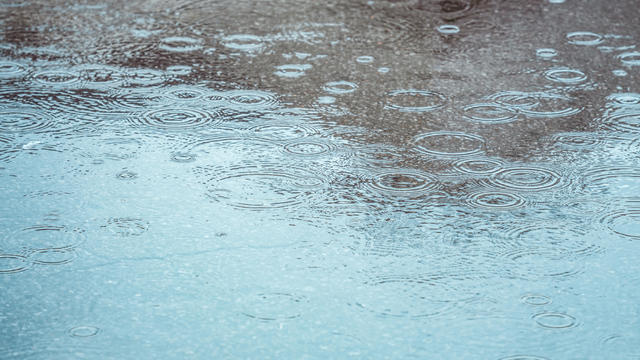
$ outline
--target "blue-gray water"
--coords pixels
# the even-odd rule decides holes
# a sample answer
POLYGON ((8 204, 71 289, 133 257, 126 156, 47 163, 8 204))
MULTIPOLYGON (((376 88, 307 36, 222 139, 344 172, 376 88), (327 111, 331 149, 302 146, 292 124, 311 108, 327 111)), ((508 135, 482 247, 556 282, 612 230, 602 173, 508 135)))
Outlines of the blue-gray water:
POLYGON ((436 359, 640 359, 640 40, 639 11, 635 0, 480 0, 86 1, 0 0, 0 359, 324 359, 329 358, 436 359))

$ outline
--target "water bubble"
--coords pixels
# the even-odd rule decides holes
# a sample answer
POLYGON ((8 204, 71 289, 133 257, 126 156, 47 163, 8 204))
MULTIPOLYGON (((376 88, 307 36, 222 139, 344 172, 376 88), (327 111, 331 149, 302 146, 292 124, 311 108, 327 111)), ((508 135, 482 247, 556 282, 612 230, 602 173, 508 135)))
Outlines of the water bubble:
POLYGON ((194 38, 186 37, 168 37, 163 39, 162 38, 159 48, 166 51, 175 52, 189 52, 198 50, 202 49, 202 40, 194 38))
POLYGON ((112 233, 116 235, 124 237, 133 236, 139 236, 148 231, 149 227, 149 223, 142 219, 138 218, 124 217, 119 218, 111 218, 107 220, 106 228, 112 233))
POLYGON ((356 62, 363 64, 369 64, 373 62, 375 60, 373 56, 369 56, 365 55, 364 56, 360 56, 356 58, 356 62))
POLYGON ((34 225, 15 232, 4 239, 1 248, 6 249, 22 250, 59 249, 69 249, 78 246, 85 241, 84 231, 80 229, 63 226, 53 225, 34 225))
POLYGON ((437 188, 441 185, 436 178, 428 174, 412 170, 395 170, 379 173, 373 176, 368 184, 371 188, 377 191, 388 194, 414 197, 437 188))
POLYGON ((548 297, 543 295, 529 294, 522 296, 521 300, 522 300, 523 303, 534 306, 541 306, 551 304, 552 302, 551 298, 548 297))
POLYGON ((501 170, 494 174, 488 179, 488 183, 496 187, 519 191, 541 191, 553 188, 562 184, 562 177, 557 173, 548 169, 532 167, 518 167, 516 168, 510 168, 501 170))
POLYGON ((28 66, 14 62, 8 61, 0 61, 0 79, 4 79, 20 77, 24 75, 28 72, 28 66))
POLYGON ((334 94, 344 94, 354 92, 358 88, 357 84, 351 82, 345 81, 335 81, 333 82, 329 82, 324 85, 323 89, 327 92, 334 94))
POLYGON ((312 64, 288 64, 284 65, 276 66, 276 72, 273 73, 277 76, 287 78, 298 78, 304 75, 306 71, 312 68, 312 64))
POLYGON ((165 109, 150 110, 140 115, 129 117, 130 124, 148 126, 169 130, 182 130, 203 127, 212 127, 221 122, 221 118, 220 114, 206 111, 189 108, 169 108, 165 109))
POLYGON ((286 320, 300 317, 308 303, 308 299, 304 296, 287 293, 274 292, 272 293, 263 293, 253 294, 240 298, 237 302, 243 307, 242 314, 249 317, 265 321, 286 320))
POLYGON ((467 119, 481 123, 494 124, 511 122, 518 119, 518 112, 512 108, 497 104, 487 103, 481 103, 479 104, 474 104, 464 107, 463 110, 467 119))
POLYGON ((62 85, 66 85, 74 83, 80 80, 80 75, 74 72, 62 70, 51 70, 45 71, 36 72, 32 77, 35 81, 41 84, 52 86, 62 85))
POLYGON ((183 152, 174 152, 176 153, 172 153, 170 159, 175 162, 181 163, 185 163, 194 162, 197 158, 198 157, 194 154, 183 152))
POLYGON ((70 328, 68 332, 71 337, 77 337, 82 338, 91 337, 97 335, 100 331, 101 330, 97 327, 91 326, 78 326, 76 327, 70 328))
POLYGON ((570 116, 580 113, 583 108, 572 105, 572 99, 563 95, 546 92, 531 92, 509 91, 495 93, 487 98, 500 104, 517 109, 526 116, 537 118, 553 118, 570 116))
POLYGON ((257 90, 235 90, 227 94, 227 98, 231 105, 240 110, 263 110, 270 109, 278 105, 278 99, 276 95, 270 92, 257 90))
POLYGON ((521 207, 526 204, 526 200, 518 194, 501 192, 478 192, 480 193, 471 194, 467 199, 467 203, 472 206, 493 209, 511 209, 521 207))
POLYGON ((437 31, 443 34, 448 35, 459 33, 460 29, 458 26, 450 24, 446 24, 437 27, 437 31))
POLYGON ((58 249, 52 248, 54 249, 39 249, 32 252, 29 256, 30 260, 35 264, 40 265, 59 265, 66 264, 71 262, 77 257, 77 253, 75 249, 69 248, 58 249))
POLYGON ((626 238, 636 240, 640 239, 640 208, 634 209, 615 212, 607 215, 601 219, 601 222, 605 224, 611 231, 626 238))
POLYGON ((138 174, 134 172, 128 170, 124 170, 116 174, 116 178, 120 180, 133 180, 137 178, 138 176, 138 174))
POLYGON ((618 55, 617 58, 620 59, 623 64, 630 66, 639 66, 640 64, 640 52, 634 51, 636 52, 626 52, 618 55))
POLYGON ((534 314, 533 318, 538 325, 545 328, 556 329, 569 328, 577 325, 577 320, 572 316, 562 313, 549 312, 534 314))
POLYGON ((541 48, 536 50, 536 55, 541 58, 547 60, 556 57, 558 53, 557 50, 550 48, 541 48))
POLYGON ((409 90, 397 90, 393 91, 388 94, 391 98, 390 102, 384 107, 386 108, 393 109, 405 112, 423 112, 432 111, 441 108, 446 104, 446 100, 445 96, 439 93, 431 91, 423 90, 407 89, 409 90))
POLYGON ((308 140, 310 141, 298 141, 290 143, 284 145, 283 149, 285 153, 302 156, 315 156, 325 154, 333 150, 333 148, 330 144, 319 142, 308 140))
POLYGON ((545 77, 549 80, 556 82, 567 84, 577 84, 582 82, 586 80, 587 78, 586 74, 578 70, 566 68, 559 68, 555 69, 552 69, 545 72, 545 77))
POLYGON ((590 32, 578 31, 580 32, 572 32, 567 34, 567 39, 570 44, 578 45, 591 46, 597 45, 603 42, 604 38, 602 35, 590 32))
POLYGON ((416 150, 423 153, 431 155, 448 156, 463 156, 476 154, 484 151, 485 144, 485 140, 481 137, 477 135, 460 132, 440 131, 423 133, 413 138, 413 143, 416 150))
POLYGON ((234 35, 227 36, 222 39, 222 44, 226 47, 231 49, 243 51, 247 52, 251 52, 260 50, 264 47, 264 43, 262 38, 258 36, 254 35, 246 34, 238 34, 234 35))
POLYGON ((9 274, 21 272, 26 270, 30 267, 26 257, 19 255, 4 254, 0 254, 0 275, 5 274, 9 274))
POLYGON ((292 167, 270 166, 254 165, 256 166, 242 166, 220 169, 213 171, 212 178, 208 183, 207 196, 217 201, 222 201, 234 207, 240 208, 261 210, 294 206, 310 200, 315 191, 324 186, 325 181, 315 174, 304 169, 292 167))
POLYGON ((473 158, 467 159, 460 160, 454 163, 454 168, 459 171, 463 173, 471 174, 476 175, 487 175, 496 173, 504 167, 504 163, 502 161, 494 159, 480 159, 473 158))

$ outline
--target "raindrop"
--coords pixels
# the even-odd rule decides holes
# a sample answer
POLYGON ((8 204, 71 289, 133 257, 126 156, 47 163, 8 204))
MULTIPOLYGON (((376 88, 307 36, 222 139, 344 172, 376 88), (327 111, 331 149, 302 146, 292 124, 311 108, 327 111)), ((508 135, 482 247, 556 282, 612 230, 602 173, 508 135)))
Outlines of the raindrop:
POLYGON ((29 255, 30 260, 35 264, 40 265, 60 265, 69 263, 73 261, 77 256, 77 252, 73 248, 69 248, 59 249, 51 248, 49 249, 40 249, 36 250, 29 255))
POLYGON ((142 114, 129 117, 130 124, 148 126, 169 130, 182 130, 203 127, 211 127, 216 125, 221 122, 221 118, 220 114, 188 108, 167 108, 169 109, 150 110, 142 114))
POLYGON ((567 39, 570 44, 578 45, 591 46, 597 45, 603 42, 604 38, 602 35, 590 32, 585 32, 581 31, 579 32, 572 32, 567 34, 567 39))
POLYGON ((384 108, 393 109, 405 112, 423 112, 432 111, 441 108, 446 104, 446 100, 445 96, 439 93, 431 91, 423 90, 407 89, 409 90, 397 90, 393 91, 388 94, 391 98, 389 103, 384 108))
POLYGON ((586 80, 587 76, 582 72, 578 70, 566 68, 558 68, 556 69, 552 69, 545 72, 545 77, 549 80, 565 84, 577 84, 582 82, 586 80))
POLYGON ((287 64, 285 65, 277 66, 274 74, 277 76, 287 78, 298 78, 305 75, 305 71, 306 71, 312 68, 312 65, 308 64, 287 64))
POLYGON ((555 49, 549 48, 541 48, 536 50, 536 55, 541 58, 547 60, 556 57, 558 53, 555 49))
POLYGON ((272 109, 278 105, 278 99, 276 95, 270 92, 257 90, 236 90, 226 94, 229 102, 238 110, 261 110, 272 109))
POLYGON ((551 304, 552 302, 551 298, 548 297, 543 295, 529 294, 522 296, 521 300, 522 300, 523 303, 534 306, 541 306, 551 304))
POLYGON ((501 192, 481 192, 472 194, 468 197, 467 202, 470 205, 476 207, 480 207, 492 209, 511 209, 524 206, 526 202, 524 198, 517 194, 501 192))
POLYGON ((435 131, 418 135, 413 139, 413 143, 417 151, 430 155, 447 156, 463 156, 476 154, 482 152, 485 146, 485 141, 481 136, 459 132, 441 131, 435 131))
POLYGON ((138 174, 134 172, 128 170, 124 170, 116 174, 116 178, 120 180, 133 180, 137 178, 138 176, 138 174))
POLYGON ((120 218, 111 218, 107 221, 106 228, 112 233, 116 235, 124 237, 133 236, 139 236, 148 231, 149 226, 148 222, 144 220, 139 218, 122 217, 120 218))
POLYGON ((82 338, 91 337, 97 335, 100 331, 100 329, 96 327, 92 326, 78 326, 76 327, 70 328, 68 332, 71 337, 77 337, 82 338))
POLYGON ((243 309, 241 310, 242 314, 255 319, 266 321, 285 320, 297 318, 301 316, 308 301, 307 297, 288 293, 272 292, 274 293, 261 293, 248 295, 240 298, 237 302, 243 309))
POLYGON ((356 58, 356 62, 363 64, 369 64, 375 61, 374 57, 365 55, 364 56, 360 56, 356 58))
POLYGON ((227 36, 222 39, 222 44, 226 47, 231 49, 249 52, 261 50, 264 46, 262 38, 258 36, 247 34, 238 34, 234 35, 227 36))
POLYGON ((630 66, 639 66, 640 64, 640 52, 635 51, 637 52, 629 52, 623 53, 618 55, 617 58, 621 60, 623 64, 630 66))
POLYGON ((359 87, 354 83, 346 81, 335 81, 333 82, 329 82, 324 85, 323 89, 327 92, 334 94, 344 94, 353 92, 359 87))
POLYGON ((162 39, 159 48, 166 51, 175 52, 189 52, 198 50, 202 49, 202 40, 188 37, 169 37, 162 39))
POLYGON ((467 119, 481 123, 492 124, 512 122, 518 119, 518 112, 512 108, 497 104, 487 103, 481 103, 479 104, 474 104, 464 107, 463 110, 467 119))
POLYGON ((437 27, 437 31, 443 34, 448 35, 455 34, 460 32, 460 28, 458 26, 449 24, 445 24, 437 27))
POLYGON ((569 315, 562 313, 547 312, 534 315, 533 318, 538 325, 545 328, 554 329, 558 329, 567 328, 571 327, 576 326, 576 319, 569 315))
POLYGON ((562 179, 560 175, 554 171, 542 168, 528 167, 518 167, 516 168, 510 168, 501 170, 494 174, 488 179, 488 183, 496 187, 520 191, 541 191, 550 189, 558 186, 562 184, 562 179))
POLYGON ((19 255, 4 254, 0 254, 0 275, 5 274, 9 274, 21 272, 26 270, 30 267, 26 257, 19 255))
POLYGON ((174 152, 176 153, 172 153, 170 159, 175 162, 181 163, 185 163, 194 162, 197 158, 198 157, 194 154, 182 152, 174 152))

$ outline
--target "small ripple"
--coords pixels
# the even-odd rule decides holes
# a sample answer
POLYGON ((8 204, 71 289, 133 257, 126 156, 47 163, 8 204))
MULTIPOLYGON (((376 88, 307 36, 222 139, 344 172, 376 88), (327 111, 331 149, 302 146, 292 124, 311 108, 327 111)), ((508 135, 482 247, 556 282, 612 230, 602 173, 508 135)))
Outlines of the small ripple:
POLYGON ((29 254, 29 258, 34 264, 41 265, 59 265, 66 264, 71 262, 77 257, 77 253, 75 249, 71 248, 55 249, 57 248, 51 248, 47 249, 40 249, 36 250, 29 254))
POLYGON ((289 293, 279 292, 272 292, 270 293, 261 293, 248 295, 240 298, 237 302, 243 309, 241 313, 251 318, 266 321, 287 320, 301 317, 309 301, 305 296, 297 295, 289 293))
POLYGON ((550 360, 550 359, 543 357, 536 356, 532 355, 512 355, 514 356, 510 356, 498 359, 499 360, 550 360))
POLYGON ((582 183, 583 190, 593 194, 604 194, 626 196, 636 193, 640 191, 640 168, 629 166, 607 166, 595 168, 584 173, 582 183))
POLYGON ((164 72, 158 70, 148 69, 135 69, 127 71, 126 84, 128 87, 137 88, 146 88, 160 86, 166 81, 166 77, 164 72))
POLYGON ((0 162, 8 162, 17 154, 17 150, 13 144, 13 139, 5 135, 0 135, 0 162))
POLYGON ((450 24, 446 24, 437 27, 437 31, 443 34, 447 35, 456 34, 460 32, 460 28, 458 26, 450 24))
POLYGON ((112 218, 108 219, 106 226, 107 230, 116 235, 124 237, 133 236, 139 236, 148 231, 149 227, 149 222, 139 218, 122 217, 120 218, 112 218))
POLYGON ((604 251, 599 245, 593 242, 599 242, 599 236, 593 233, 578 227, 570 226, 563 224, 554 224, 549 222, 544 224, 519 226, 507 232, 505 241, 505 245, 509 247, 522 248, 527 248, 552 251, 556 249, 565 253, 566 256, 584 256, 596 254, 604 251))
POLYGON ((540 306, 547 305, 552 303, 552 299, 544 295, 534 294, 528 294, 521 297, 521 301, 526 304, 529 305, 536 306, 540 306))
POLYGON ((548 169, 532 167, 517 167, 504 169, 497 172, 487 179, 488 184, 500 188, 519 191, 542 191, 554 188, 563 185, 562 178, 560 174, 548 169))
POLYGON ((447 100, 445 96, 436 92, 424 90, 409 89, 407 90, 396 90, 389 93, 388 95, 391 99, 385 108, 397 110, 404 112, 423 112, 432 111, 441 108, 446 104, 447 100))
POLYGON ((512 209, 522 207, 526 204, 526 200, 522 196, 513 193, 497 192, 478 192, 480 193, 471 194, 467 199, 467 204, 468 204, 474 207, 479 207, 493 209, 512 209))
POLYGON ((560 247, 550 249, 548 248, 528 248, 511 250, 501 254, 501 257, 509 261, 509 263, 504 264, 506 271, 511 277, 529 280, 537 280, 545 278, 552 278, 563 279, 572 277, 584 271, 584 264, 571 256, 571 253, 560 247))
POLYGON ((636 240, 640 240, 640 207, 633 209, 628 209, 615 212, 606 215, 599 221, 602 223, 611 231, 616 234, 628 239, 636 240))
POLYGON ((0 254, 0 275, 5 274, 9 274, 16 273, 24 271, 28 269, 30 265, 26 257, 20 255, 4 254, 0 254))
POLYGON ((588 46, 592 46, 600 44, 604 41, 604 37, 601 35, 596 33, 581 31, 577 32, 572 32, 567 34, 567 39, 570 44, 588 46))
POLYGON ((626 71, 622 69, 616 69, 612 71, 613 75, 620 77, 624 77, 628 75, 627 71, 626 71))
POLYGON ((123 171, 117 173, 116 176, 117 179, 126 181, 133 180, 137 178, 138 178, 138 174, 132 171, 127 170, 123 170, 123 171))
POLYGON ((376 174, 371 177, 371 181, 366 183, 370 188, 381 193, 411 197, 416 197, 440 187, 440 183, 435 177, 428 174, 413 170, 401 170, 397 170, 384 172, 376 174))
POLYGON ((626 52, 618 55, 617 57, 624 65, 633 66, 640 66, 640 52, 634 51, 636 52, 626 52))
POLYGON ((50 70, 44 71, 37 72, 32 75, 32 79, 37 83, 49 86, 69 85, 80 81, 80 74, 74 72, 62 70, 50 70))
POLYGON ((262 50, 265 46, 263 39, 259 36, 247 34, 237 34, 233 35, 225 36, 222 40, 222 44, 226 47, 231 49, 236 50, 247 52, 253 52, 262 50))
POLYGON ((557 50, 550 48, 541 48, 536 50, 536 54, 539 58, 547 60, 556 57, 558 54, 557 50))
POLYGON ((175 152, 171 154, 170 159, 171 161, 181 163, 188 163, 193 162, 197 159, 197 155, 185 152, 175 152))
POLYGON ((603 143, 602 140, 592 133, 582 132, 567 132, 563 133, 557 133, 552 135, 547 138, 550 143, 556 144, 564 148, 573 149, 578 149, 593 148, 603 143))
POLYGON ((167 37, 162 39, 159 45, 160 49, 171 52, 190 52, 202 49, 203 45, 201 39, 192 38, 188 37, 167 37))
POLYGON ((539 326, 546 328, 553 329, 557 329, 568 328, 573 327, 577 325, 577 319, 572 316, 563 313, 549 312, 545 312, 537 314, 532 317, 539 326))
POLYGON ((305 169, 292 167, 253 165, 255 166, 242 166, 205 170, 212 178, 207 182, 208 186, 207 196, 216 201, 221 201, 238 208, 261 210, 294 206, 310 201, 317 191, 325 185, 325 180, 317 175, 305 169))
POLYGON ((220 114, 188 108, 166 108, 168 109, 151 110, 139 115, 129 117, 129 122, 138 126, 149 126, 169 130, 181 130, 205 127, 211 127, 219 124, 222 120, 220 114))
POLYGON ((640 132, 640 110, 629 110, 617 115, 605 117, 603 120, 603 126, 608 129, 613 130, 628 132, 640 132))
POLYGON ((0 79, 5 79, 21 77, 25 75, 29 72, 29 68, 25 65, 18 63, 10 61, 0 61, 0 79))
POLYGON ((574 115, 582 111, 582 107, 572 106, 572 99, 566 96, 562 95, 545 92, 531 92, 509 91, 502 91, 489 96, 488 99, 500 104, 517 109, 526 116, 537 118, 551 118, 564 117, 574 115))
POLYGON ((549 80, 560 83, 567 84, 578 84, 587 80, 587 76, 582 71, 573 69, 565 68, 555 68, 557 69, 552 69, 545 72, 545 77, 549 80))
POLYGON ((95 336, 101 331, 98 327, 90 326, 78 326, 70 329, 68 331, 69 336, 83 338, 95 336))
POLYGON ((336 148, 333 144, 309 140, 310 141, 299 141, 288 143, 283 146, 283 150, 286 154, 290 154, 300 156, 313 156, 322 155, 331 152, 336 148))
POLYGON ((311 70, 312 66, 311 64, 288 64, 284 65, 276 66, 276 71, 273 73, 277 76, 285 78, 297 78, 301 77, 305 75, 307 70, 311 70))
POLYGON ((373 63, 375 59, 373 56, 364 55, 356 58, 356 62, 363 64, 368 64, 373 63))
POLYGON ((124 71, 118 68, 106 65, 94 64, 80 66, 77 70, 81 80, 87 85, 95 85, 107 87, 108 86, 117 86, 124 82, 126 75, 124 71))
POLYGON ((206 91, 200 88, 194 87, 171 87, 164 92, 164 96, 172 100, 179 101, 194 101, 203 99, 207 95, 206 91))
POLYGON ((504 164, 502 161, 495 159, 482 159, 473 158, 469 159, 465 159, 457 161, 453 165, 456 170, 463 173, 477 175, 489 175, 494 174, 504 168, 504 164))
POLYGON ((518 112, 513 108, 497 104, 487 103, 480 103, 466 106, 462 109, 465 113, 465 118, 476 122, 490 124, 506 123, 514 121, 518 119, 518 112))
POLYGON ((476 154, 484 151, 485 145, 485 141, 481 136, 459 132, 440 131, 421 134, 413 138, 413 144, 415 149, 419 152, 431 155, 446 156, 463 156, 476 154))
POLYGON ((272 125, 260 125, 247 129, 257 138, 276 141, 284 141, 298 139, 318 134, 318 130, 312 127, 304 125, 297 125, 276 124, 272 125))
POLYGON ((621 106, 629 106, 636 105, 640 104, 640 94, 636 93, 615 93, 607 97, 607 100, 621 106))
POLYGON ((49 115, 43 112, 38 112, 30 110, 20 109, 5 109, 0 111, 0 130, 4 132, 36 132, 49 129, 55 125, 54 119, 49 115))
POLYGON ((84 231, 80 229, 54 225, 34 225, 15 232, 4 239, 1 247, 4 249, 21 250, 25 250, 29 251, 45 249, 68 249, 76 247, 83 243, 85 239, 84 231))
POLYGON ((226 97, 230 104, 232 106, 238 110, 264 110, 271 109, 279 105, 278 96, 270 92, 257 90, 235 90, 226 94, 226 97))
POLYGON ((358 87, 358 85, 352 82, 344 81, 336 81, 332 82, 329 82, 325 84, 323 88, 326 92, 334 94, 344 94, 354 92, 358 87))
POLYGON ((449 21, 460 19, 471 15, 477 12, 478 0, 446 0, 442 1, 418 1, 415 7, 415 9, 432 13, 438 15, 441 19, 449 21))

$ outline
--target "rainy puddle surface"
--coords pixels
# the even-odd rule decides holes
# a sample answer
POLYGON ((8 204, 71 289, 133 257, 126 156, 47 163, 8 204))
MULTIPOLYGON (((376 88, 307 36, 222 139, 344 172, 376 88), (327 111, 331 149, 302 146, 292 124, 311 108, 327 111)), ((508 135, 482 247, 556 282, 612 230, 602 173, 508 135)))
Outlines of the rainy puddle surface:
POLYGON ((640 357, 640 156, 640 35, 635 1, 546 0, 542 1, 455 0, 303 1, 145 1, 111 2, 2 0, 0 12, 0 359, 252 358, 633 359, 640 357))

